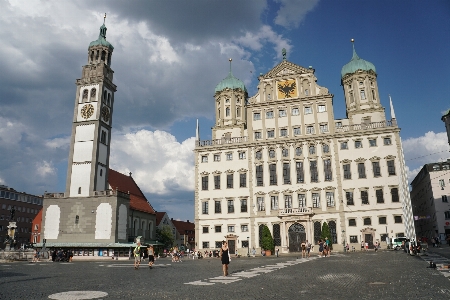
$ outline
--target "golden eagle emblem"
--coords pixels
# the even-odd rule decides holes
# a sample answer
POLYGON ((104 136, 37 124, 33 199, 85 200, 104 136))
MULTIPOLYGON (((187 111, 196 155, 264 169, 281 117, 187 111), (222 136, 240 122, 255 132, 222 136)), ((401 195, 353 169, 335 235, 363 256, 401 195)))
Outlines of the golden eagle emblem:
POLYGON ((296 84, 295 81, 286 81, 288 82, 278 84, 278 91, 284 95, 284 98, 291 98, 295 93, 296 88, 296 84))

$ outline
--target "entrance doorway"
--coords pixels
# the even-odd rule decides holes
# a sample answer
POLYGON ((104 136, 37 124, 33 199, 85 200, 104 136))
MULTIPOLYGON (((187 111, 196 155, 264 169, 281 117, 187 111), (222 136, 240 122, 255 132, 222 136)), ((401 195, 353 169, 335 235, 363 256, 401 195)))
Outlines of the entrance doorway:
POLYGON ((236 246, 235 247, 236 240, 228 240, 228 246, 230 255, 231 254, 235 254, 236 246))
POLYGON ((289 243, 289 252, 300 252, 301 250, 301 243, 306 240, 306 234, 305 229, 303 225, 298 223, 295 223, 290 226, 288 231, 289 243))
POLYGON ((371 234, 366 234, 364 235, 365 239, 365 242, 368 243, 369 249, 372 249, 373 247, 373 235, 371 234))

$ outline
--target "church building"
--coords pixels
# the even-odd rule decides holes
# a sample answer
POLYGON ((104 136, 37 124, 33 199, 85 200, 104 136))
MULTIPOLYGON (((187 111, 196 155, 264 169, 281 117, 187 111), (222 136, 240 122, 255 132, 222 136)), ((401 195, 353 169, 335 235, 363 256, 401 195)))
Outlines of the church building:
POLYGON ((48 247, 65 247, 76 249, 88 248, 89 256, 95 249, 100 253, 105 253, 99 249, 106 248, 113 249, 106 251, 108 255, 116 249, 128 248, 138 237, 148 242, 156 236, 156 216, 155 212, 131 176, 124 175, 109 168, 111 133, 116 86, 113 82, 114 71, 111 69, 112 55, 114 48, 106 39, 106 27, 104 23, 100 28, 99 38, 91 43, 88 48, 87 65, 83 66, 81 79, 77 79, 72 128, 66 189, 65 193, 45 193, 42 214, 42 233, 48 247))
POLYGON ((375 66, 357 55, 353 47, 353 57, 341 70, 340 79, 345 98, 347 118, 335 120, 333 112, 333 96, 327 88, 319 85, 313 68, 300 66, 287 60, 284 48, 282 61, 266 74, 260 74, 256 95, 249 96, 244 83, 232 75, 230 62, 230 73, 216 87, 214 92, 215 124, 212 130, 212 140, 200 140, 198 128, 195 152, 195 231, 199 249, 218 249, 222 240, 227 240, 232 253, 246 254, 250 247, 260 251, 263 225, 267 225, 274 239, 275 245, 282 253, 299 251, 301 242, 306 240, 316 244, 321 236, 321 228, 325 221, 329 226, 334 249, 342 249, 343 245, 358 246, 362 242, 383 242, 389 237, 405 236, 415 238, 400 132, 391 101, 390 118, 386 119, 385 108, 381 105, 375 66))

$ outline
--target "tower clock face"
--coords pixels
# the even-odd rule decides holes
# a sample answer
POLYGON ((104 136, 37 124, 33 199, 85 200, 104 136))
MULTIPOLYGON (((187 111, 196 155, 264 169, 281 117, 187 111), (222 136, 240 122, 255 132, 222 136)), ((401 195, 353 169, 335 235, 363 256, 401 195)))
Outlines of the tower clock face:
POLYGON ((105 106, 102 108, 101 115, 102 117, 105 122, 108 122, 110 117, 110 113, 109 109, 105 106))
POLYGON ((81 111, 81 115, 84 119, 88 119, 89 118, 93 115, 94 111, 94 108, 92 104, 86 104, 82 107, 81 111))

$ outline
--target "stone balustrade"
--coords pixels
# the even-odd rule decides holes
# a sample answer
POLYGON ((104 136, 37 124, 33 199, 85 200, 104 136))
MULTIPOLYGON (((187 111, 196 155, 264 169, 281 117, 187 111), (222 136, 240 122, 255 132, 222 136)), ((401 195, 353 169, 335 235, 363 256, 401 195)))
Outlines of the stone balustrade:
POLYGON ((248 141, 248 137, 246 136, 242 137, 238 137, 226 138, 211 140, 197 141, 196 147, 214 146, 218 145, 235 144, 244 143, 248 141))
POLYGON ((381 121, 379 122, 365 123, 349 125, 342 126, 340 127, 336 127, 336 132, 342 132, 355 131, 373 129, 377 128, 381 128, 397 126, 396 120, 394 119, 392 120, 381 121))
POLYGON ((305 207, 301 207, 303 208, 288 208, 280 209, 279 212, 279 216, 300 215, 306 215, 313 214, 313 212, 311 208, 305 207))

